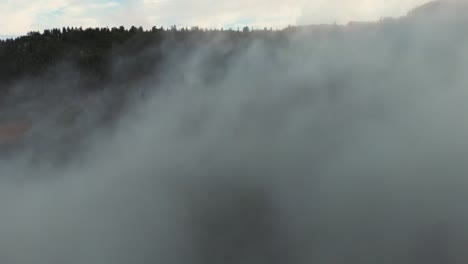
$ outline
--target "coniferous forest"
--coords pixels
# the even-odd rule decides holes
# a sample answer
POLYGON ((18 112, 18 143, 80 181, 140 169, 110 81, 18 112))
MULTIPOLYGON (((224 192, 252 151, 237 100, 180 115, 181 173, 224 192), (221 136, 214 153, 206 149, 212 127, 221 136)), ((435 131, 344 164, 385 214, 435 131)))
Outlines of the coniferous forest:
POLYGON ((197 27, 178 29, 175 25, 168 29, 154 27, 149 30, 145 30, 141 27, 122 28, 68 28, 45 30, 41 32, 30 32, 26 35, 13 39, 0 40, 0 79, 3 83, 25 77, 33 77, 44 73, 47 69, 60 63, 66 63, 73 67, 86 77, 96 80, 108 80, 113 77, 111 71, 111 65, 117 58, 135 56, 138 62, 127 68, 129 76, 136 78, 144 74, 145 70, 155 66, 162 61, 165 52, 169 53, 173 49, 182 52, 193 49, 204 41, 207 42, 218 36, 225 38, 234 45, 257 38, 274 38, 278 40, 285 37, 286 31, 273 31, 272 29, 256 30, 251 32, 247 26, 241 30, 215 30, 201 29, 197 27), (152 51, 149 57, 141 55, 140 51, 148 50, 150 47, 152 51))
MULTIPOLYGON (((313 47, 314 43, 341 38, 351 40, 371 34, 381 34, 391 45, 404 46, 410 37, 412 27, 425 24, 437 31, 436 27, 442 26, 443 21, 438 24, 434 19, 440 12, 439 2, 432 2, 413 10, 406 16, 399 18, 384 18, 376 22, 351 22, 346 25, 329 25, 289 26, 283 29, 264 28, 260 29, 246 27, 234 29, 206 29, 197 27, 179 28, 175 25, 168 28, 154 26, 150 30, 133 26, 129 28, 121 27, 82 28, 70 27, 47 29, 41 32, 33 31, 17 38, 0 40, 0 89, 15 80, 39 76, 56 66, 64 64, 79 72, 83 80, 94 81, 108 81, 118 79, 123 73, 128 81, 140 78, 151 72, 162 73, 161 69, 156 69, 175 53, 182 57, 192 51, 217 39, 222 39, 221 45, 229 46, 230 50, 223 53, 219 49, 213 48, 212 53, 213 59, 220 63, 237 52, 241 52, 253 42, 261 40, 272 53, 281 52, 298 32, 307 39, 313 47), (132 57, 133 62, 126 60, 128 64, 123 72, 114 72, 116 63, 123 58, 127 59, 132 57)), ((460 36, 465 30, 463 10, 452 10, 458 13, 451 18, 459 21, 454 25, 460 36)))

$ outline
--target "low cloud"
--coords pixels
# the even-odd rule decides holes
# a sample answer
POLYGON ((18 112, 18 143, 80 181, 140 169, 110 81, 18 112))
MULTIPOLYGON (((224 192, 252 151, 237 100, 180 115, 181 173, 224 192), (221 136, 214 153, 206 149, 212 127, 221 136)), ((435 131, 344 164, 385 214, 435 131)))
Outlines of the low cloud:
MULTIPOLYGON (((95 131, 82 157, 57 168, 46 163, 30 164, 21 155, 0 159, 0 263, 55 263, 97 263, 104 264, 135 263, 399 263, 466 263, 467 220, 468 126, 466 122, 468 51, 465 39, 460 38, 456 22, 439 24, 430 18, 421 23, 418 19, 381 25, 371 32, 349 28, 317 34, 311 31, 273 33, 288 38, 283 42, 258 40, 234 42, 230 39, 221 37, 202 42, 181 53, 172 42, 162 54, 171 54, 160 76, 148 75, 146 80, 123 88, 134 90, 150 88, 145 100, 138 97, 112 131, 95 131), (236 54, 220 64, 212 54, 225 54, 236 54), (445 36, 434 39, 434 31, 445 36)), ((96 95, 98 99, 108 99, 123 87, 111 83, 105 93, 96 95)), ((70 89, 69 77, 49 85, 64 93, 70 89)), ((46 107, 70 107, 64 100, 47 101, 46 107)), ((46 136, 54 138, 63 130, 44 126, 46 136)), ((31 110, 42 123, 44 117, 31 110)), ((84 108, 94 114, 93 108, 84 108)))
POLYGON ((301 15, 297 18, 297 24, 328 24, 333 23, 344 24, 350 21, 375 21, 385 17, 397 17, 404 16, 411 9, 429 1, 425 0, 398 0, 394 1, 378 0, 357 0, 351 1, 329 0, 315 0, 313 1, 307 1, 307 2, 302 9, 303 11, 301 15))
POLYGON ((424 0, 415 0, 407 1, 399 0, 390 2, 381 0, 376 1, 368 0, 333 1, 316 0, 312 1, 298 0, 287 1, 283 0, 267 1, 263 0, 251 1, 244 0, 238 1, 224 1, 204 0, 200 1, 178 0, 139 0, 99 1, 87 0, 83 1, 67 0, 22 0, 14 1, 8 0, 0 3, 0 15, 3 19, 0 23, 0 33, 6 35, 11 34, 18 35, 33 30, 66 26, 86 27, 132 25, 150 27, 154 25, 167 27, 171 25, 186 26, 217 27, 215 28, 244 26, 284 28, 288 25, 302 24, 343 23, 353 20, 375 20, 387 16, 399 16, 404 14, 413 7, 424 2, 424 0))

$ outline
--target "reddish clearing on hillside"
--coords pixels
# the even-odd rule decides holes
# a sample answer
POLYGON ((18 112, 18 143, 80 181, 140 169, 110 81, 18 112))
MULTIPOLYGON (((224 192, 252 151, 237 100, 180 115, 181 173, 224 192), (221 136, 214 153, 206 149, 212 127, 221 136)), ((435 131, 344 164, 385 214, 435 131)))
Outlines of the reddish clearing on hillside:
POLYGON ((14 140, 22 136, 23 135, 30 129, 31 125, 29 122, 21 121, 17 121, 13 122, 0 124, 0 143, 2 142, 6 142, 14 140))

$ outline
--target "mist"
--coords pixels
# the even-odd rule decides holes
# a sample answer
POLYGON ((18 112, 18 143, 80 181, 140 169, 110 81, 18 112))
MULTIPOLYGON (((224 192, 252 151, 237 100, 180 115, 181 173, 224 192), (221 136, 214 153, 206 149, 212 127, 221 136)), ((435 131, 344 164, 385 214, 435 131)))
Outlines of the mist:
MULTIPOLYGON (((215 37, 189 51, 171 50, 163 66, 128 87, 115 82, 107 83, 87 101, 85 109, 72 127, 54 121, 81 96, 76 90, 80 84, 72 67, 58 66, 50 70, 61 78, 42 78, 44 90, 37 94, 32 92, 41 79, 25 79, 12 84, 9 97, 2 98, 2 116, 27 116, 32 125, 23 145, 0 158, 0 263, 82 263, 90 264, 151 263, 466 263, 468 236, 467 220, 468 126, 466 119, 468 52, 464 19, 441 14, 430 18, 414 16, 357 27, 337 27, 325 32, 304 27, 290 32, 284 40, 273 43, 267 39, 256 39, 234 44, 224 37, 215 37), (113 104, 121 105, 111 125, 101 126, 100 119, 113 104), (213 60, 213 54, 235 54, 221 64, 213 60)), ((120 58, 113 66, 117 72, 132 58, 120 58)))

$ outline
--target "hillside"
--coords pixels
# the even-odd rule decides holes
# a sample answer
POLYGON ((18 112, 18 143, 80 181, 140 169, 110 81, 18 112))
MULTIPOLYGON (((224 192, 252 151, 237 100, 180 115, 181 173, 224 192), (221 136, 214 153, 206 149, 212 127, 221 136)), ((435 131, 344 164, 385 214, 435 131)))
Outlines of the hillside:
MULTIPOLYGON (((331 48, 346 45, 350 46, 343 51, 359 50, 360 46, 372 45, 396 54, 404 61, 403 55, 411 51, 415 45, 425 45, 419 56, 428 63, 437 63, 451 68, 452 52, 448 50, 440 51, 440 46, 456 50, 465 44, 468 25, 463 19, 464 4, 434 1, 414 9, 405 17, 394 19, 386 19, 376 22, 352 22, 345 26, 329 25, 317 25, 290 27, 280 30, 246 28, 233 30, 172 27, 168 29, 154 27, 150 30, 134 27, 128 28, 67 28, 46 30, 42 32, 32 32, 14 39, 0 40, 0 91, 1 96, 0 115, 0 138, 5 149, 5 142, 13 146, 27 146, 41 138, 41 150, 59 139, 68 144, 56 143, 61 146, 72 145, 80 141, 70 142, 69 137, 83 137, 91 130, 87 127, 105 127, 116 122, 131 100, 142 98, 166 86, 168 81, 177 83, 195 78, 201 82, 213 85, 224 80, 229 73, 230 65, 243 56, 252 46, 261 45, 262 50, 274 58, 284 56, 293 47, 308 45, 314 49, 320 47, 320 43, 329 43, 331 48), (194 77, 173 62, 180 61, 189 62, 200 55, 211 70, 201 71, 194 77), (446 13, 449 9, 458 15, 447 16, 453 23, 444 23, 433 19, 435 13, 440 14, 442 9, 446 13), (44 134, 42 128, 45 124, 63 132, 61 137, 51 138, 44 134), (21 129, 10 128, 18 125, 21 129), (438 37, 429 31, 437 32, 438 37), (36 122, 41 119, 41 125, 36 122)), ((342 85, 340 78, 325 81, 337 89, 342 85)), ((344 53, 345 57, 353 56, 352 53, 344 53)), ((348 76, 352 71, 343 74, 348 76)))
MULTIPOLYGON (((115 28, 91 28, 85 29, 64 27, 60 29, 52 29, 41 32, 30 32, 25 36, 21 36, 14 39, 0 39, 0 90, 8 83, 22 78, 43 75, 58 65, 65 64, 79 72, 81 80, 94 82, 116 80, 124 71, 126 76, 133 80, 146 75, 148 71, 162 64, 170 52, 184 53, 212 39, 220 37, 226 39, 231 45, 241 47, 242 43, 258 40, 267 40, 272 43, 280 45, 295 32, 299 30, 306 34, 316 34, 320 32, 324 34, 343 33, 365 27, 378 30, 383 30, 389 26, 403 31, 406 26, 405 21, 409 18, 418 17, 429 22, 434 16, 448 15, 450 19, 463 18, 468 11, 468 4, 457 1, 433 1, 416 8, 409 12, 407 17, 396 19, 386 19, 379 23, 375 22, 367 23, 353 22, 346 26, 338 26, 316 25, 297 27, 291 27, 281 30, 261 29, 251 30, 247 28, 234 30, 189 28, 178 28, 174 26, 167 29, 154 27, 149 30, 135 27, 127 29, 123 27, 115 28), (123 58, 132 56, 135 63, 126 64, 124 69, 116 69, 115 65, 123 58), (141 54, 142 50, 151 54, 141 54)), ((222 55, 218 53, 218 60, 223 60, 222 55)))
POLYGON ((432 1, 415 8, 408 13, 409 16, 428 16, 449 15, 464 15, 463 13, 468 11, 468 2, 464 1, 452 0, 439 0, 437 1, 432 1))

